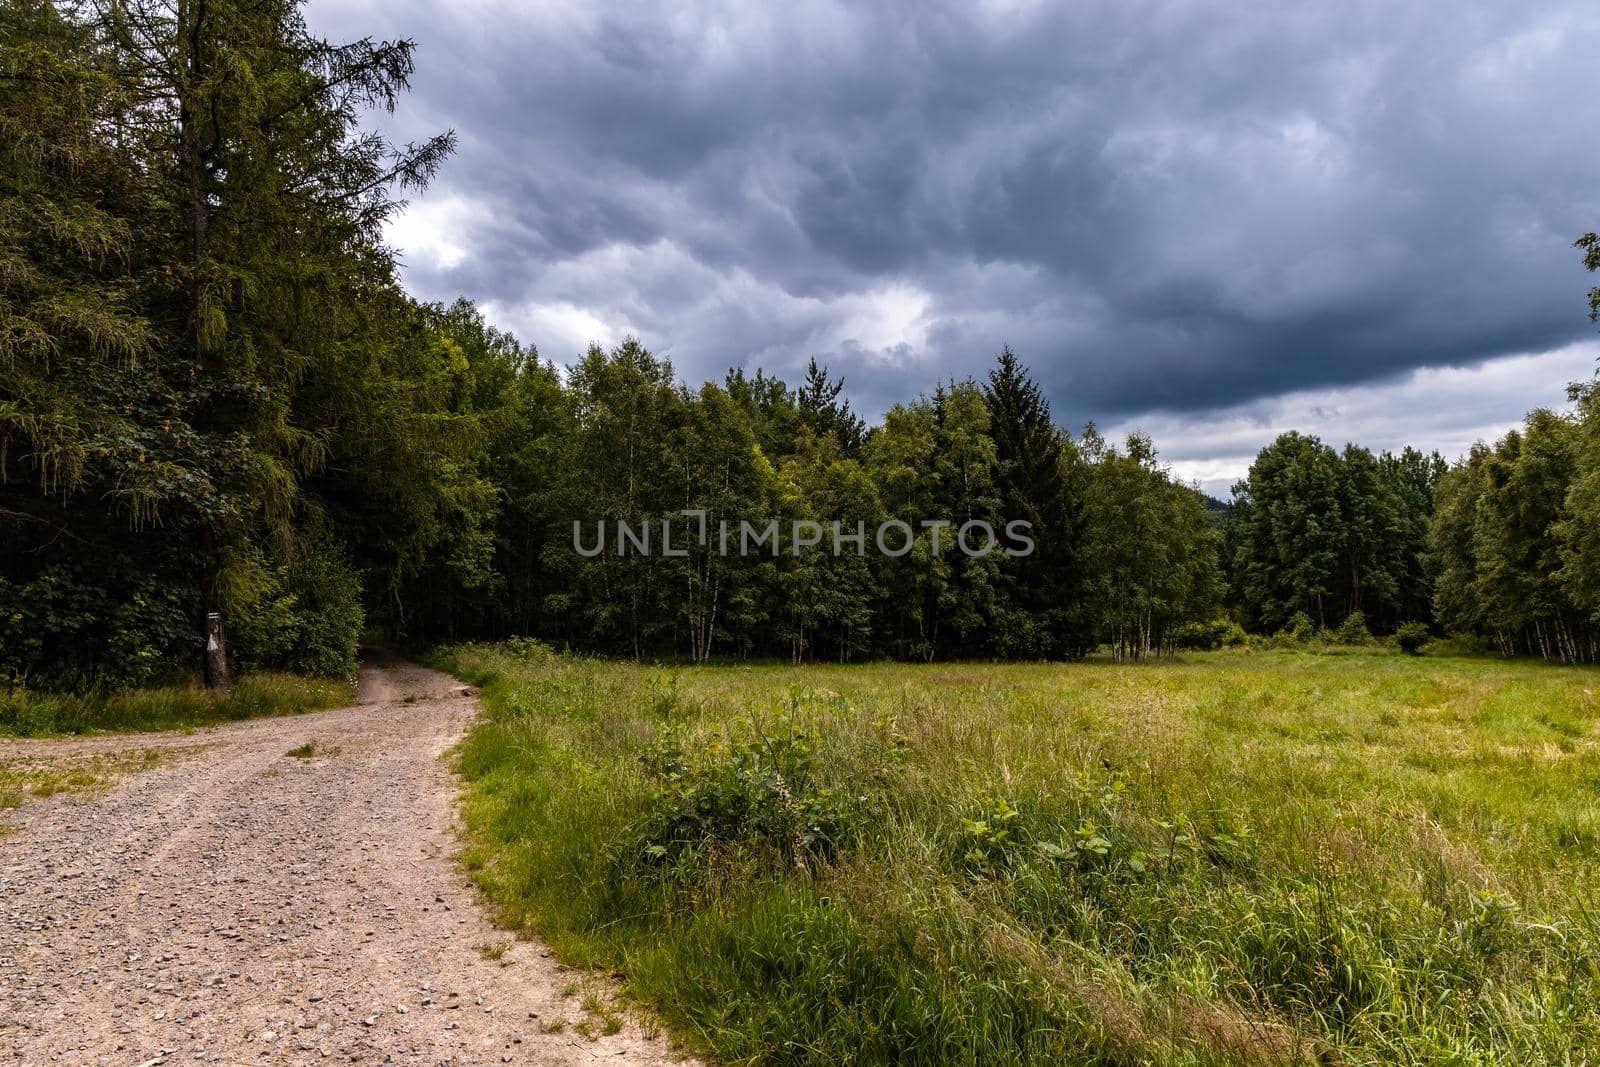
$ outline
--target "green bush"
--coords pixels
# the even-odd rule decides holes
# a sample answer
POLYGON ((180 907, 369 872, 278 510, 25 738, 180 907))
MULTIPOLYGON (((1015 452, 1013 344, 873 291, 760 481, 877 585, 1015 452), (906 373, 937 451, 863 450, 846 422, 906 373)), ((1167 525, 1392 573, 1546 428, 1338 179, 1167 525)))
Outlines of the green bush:
POLYGON ((1364 613, 1356 610, 1347 616, 1335 633, 1335 638, 1338 643, 1344 645, 1362 645, 1369 644, 1372 639, 1366 624, 1364 613))
POLYGON ((1403 623, 1396 632, 1396 643, 1403 652, 1409 655, 1420 655, 1422 648, 1430 641, 1430 633, 1426 624, 1418 621, 1403 623))
POLYGON ((1318 640, 1318 629, 1306 612, 1300 610, 1269 640, 1269 647, 1280 648, 1292 648, 1306 645, 1318 640))
POLYGON ((1241 626, 1231 620, 1220 618, 1207 621, 1186 623, 1176 629, 1173 638, 1174 647, 1186 650, 1214 651, 1226 647, 1236 647, 1246 643, 1247 636, 1241 626))
POLYGON ((658 786, 650 797, 645 818, 633 829, 634 845, 628 852, 632 862, 680 877, 695 877, 705 850, 740 844, 754 848, 791 869, 834 857, 844 841, 860 827, 859 805, 849 793, 823 785, 816 733, 782 716, 769 731, 745 719, 739 726, 747 738, 718 746, 693 758, 686 754, 677 731, 669 727, 641 755, 640 760, 658 786))
MULTIPOLYGON (((20 576, 0 574, 0 685, 79 692, 141 688, 182 680, 198 668, 202 633, 199 600, 193 574, 172 563, 157 569, 114 554, 102 560, 49 561, 20 576)), ((337 552, 326 548, 309 550, 291 565, 273 565, 258 551, 230 561, 227 643, 235 675, 274 670, 342 679, 353 677, 355 649, 363 621, 360 580, 337 552)))
POLYGON ((496 646, 501 652, 523 664, 534 664, 547 662, 555 657, 556 653, 547 644, 530 637, 515 637, 507 639, 496 646))
POLYGON ((355 670, 355 654, 364 619, 360 578, 342 557, 321 552, 310 557, 290 577, 299 595, 301 607, 297 643, 291 655, 280 664, 282 669, 325 677, 353 677, 355 670))
POLYGON ((1316 638, 1317 628, 1307 613, 1299 610, 1279 634, 1296 643, 1308 643, 1316 638))
POLYGON ((1442 637, 1434 637, 1425 644, 1424 651, 1429 654, 1470 656, 1493 655, 1506 655, 1505 651, 1484 635, 1471 632, 1454 631, 1442 637))
POLYGON ((1049 632, 1038 626, 1033 615, 1024 611, 1003 610, 997 613, 992 630, 994 647, 997 657, 1004 660, 1029 660, 1045 658, 1049 651, 1049 632))

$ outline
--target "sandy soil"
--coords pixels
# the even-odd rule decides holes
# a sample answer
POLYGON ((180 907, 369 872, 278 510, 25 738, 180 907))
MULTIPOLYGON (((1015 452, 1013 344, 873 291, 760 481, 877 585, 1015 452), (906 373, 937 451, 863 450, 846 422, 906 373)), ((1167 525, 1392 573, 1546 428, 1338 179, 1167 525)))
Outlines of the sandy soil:
POLYGON ((0 740, 0 759, 49 760, 127 749, 169 749, 173 759, 90 798, 59 796, 31 803, 9 817, 20 830, 0 839, 0 1057, 16 1062, 148 1065, 198 1061, 235 1064, 347 1062, 416 1064, 676 1062, 665 1040, 630 1020, 614 1035, 570 993, 574 983, 605 995, 604 983, 556 964, 536 942, 517 942, 491 959, 511 937, 488 923, 455 862, 454 785, 441 757, 475 713, 475 701, 456 680, 406 663, 364 670, 358 706, 311 715, 250 721, 185 735, 144 734, 61 741, 0 740), (295 759, 288 750, 315 741, 319 755, 295 759), (598 1036, 591 1041, 576 1031, 582 1023, 598 1036))

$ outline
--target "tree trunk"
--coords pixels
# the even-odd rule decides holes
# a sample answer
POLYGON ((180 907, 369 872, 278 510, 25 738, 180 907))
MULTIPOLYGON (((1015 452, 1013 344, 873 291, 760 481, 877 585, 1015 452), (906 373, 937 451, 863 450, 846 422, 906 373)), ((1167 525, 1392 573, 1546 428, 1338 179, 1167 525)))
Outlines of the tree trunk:
POLYGON ((231 681, 228 664, 222 615, 220 611, 208 610, 206 615, 205 680, 208 688, 224 693, 231 693, 231 681))
MULTIPOLYGON (((179 165, 185 181, 183 220, 190 270, 187 309, 193 349, 193 366, 197 377, 209 371, 206 276, 210 209, 205 188, 206 166, 198 86, 207 78, 205 58, 202 54, 204 0, 178 6, 178 43, 181 50, 179 102, 179 165)), ((215 530, 204 525, 199 541, 204 644, 205 681, 209 688, 225 692, 231 691, 223 612, 218 591, 221 553, 215 530)))
POLYGON ((204 615, 204 677, 207 688, 224 693, 231 693, 231 679, 226 648, 224 617, 218 587, 217 551, 209 532, 201 538, 202 563, 201 592, 204 615))

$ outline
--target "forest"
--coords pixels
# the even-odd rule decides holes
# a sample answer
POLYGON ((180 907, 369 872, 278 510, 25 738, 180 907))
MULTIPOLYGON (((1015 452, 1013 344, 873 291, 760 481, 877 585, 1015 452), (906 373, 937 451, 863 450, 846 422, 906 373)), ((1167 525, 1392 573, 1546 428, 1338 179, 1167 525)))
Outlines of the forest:
MULTIPOLYGON (((841 379, 814 360, 797 382, 742 367, 695 385, 636 339, 555 359, 490 324, 471 302, 426 304, 405 291, 382 227, 450 158, 455 134, 393 145, 366 126, 370 113, 400 105, 416 58, 412 41, 332 43, 309 32, 295 0, 76 4, 14 0, 0 7, 0 680, 38 688, 127 687, 200 672, 214 688, 255 669, 347 676, 363 637, 413 644, 531 635, 559 647, 647 660, 1073 660, 1098 651, 1129 660, 1271 636, 1359 640, 1416 627, 1484 642, 1498 651, 1580 664, 1600 658, 1600 404, 1592 381, 1570 386, 1567 406, 1529 413, 1524 427, 1453 462, 1408 447, 1397 455, 1286 432, 1262 451, 1225 504, 1174 478, 1147 436, 1108 441, 1092 426, 1062 427, 1022 357, 1003 346, 982 378, 928 382, 872 422, 850 407, 841 379), (573 526, 678 519, 686 509, 718 519, 911 524, 918 538, 903 557, 804 550, 741 558, 692 543, 684 556, 575 552, 573 526), (1025 556, 938 553, 926 520, 1029 522, 1037 550, 1025 556)), ((1588 269, 1600 267, 1595 236, 1579 239, 1588 269)))

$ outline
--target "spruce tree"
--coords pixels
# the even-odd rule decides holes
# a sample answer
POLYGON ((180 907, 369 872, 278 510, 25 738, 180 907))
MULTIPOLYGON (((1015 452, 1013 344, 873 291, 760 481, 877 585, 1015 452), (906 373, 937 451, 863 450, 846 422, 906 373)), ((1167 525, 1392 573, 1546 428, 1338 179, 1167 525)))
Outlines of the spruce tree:
POLYGON ((1013 351, 1005 345, 988 377, 983 391, 996 458, 995 486, 1000 520, 1029 522, 1035 547, 1032 555, 1007 558, 1001 570, 1009 609, 1022 617, 1002 627, 1013 638, 1001 654, 1074 656, 1083 649, 1085 619, 1079 610, 1084 576, 1079 567, 1080 541, 1083 535, 1083 503, 1076 484, 1067 477, 1075 461, 1072 445, 1053 422, 1047 399, 1013 351))
POLYGON ((295 0, 100 0, 95 24, 121 83, 136 101, 127 132, 145 153, 150 197, 161 206, 146 236, 148 257, 166 268, 148 276, 142 297, 186 402, 179 416, 190 432, 200 484, 180 519, 197 557, 208 685, 229 686, 225 616, 243 583, 253 542, 290 536, 302 479, 323 460, 327 442, 295 419, 295 393, 305 378, 338 358, 365 296, 389 284, 392 266, 379 240, 381 225, 397 206, 390 189, 422 186, 454 145, 450 133, 397 150, 357 124, 366 107, 393 107, 412 71, 412 41, 331 43, 308 32, 295 0))
POLYGON ((815 358, 810 358, 805 381, 795 394, 794 402, 806 424, 817 434, 833 433, 843 454, 853 456, 858 452, 864 435, 864 423, 851 410, 848 400, 841 400, 844 380, 830 378, 828 368, 819 366, 815 358))

